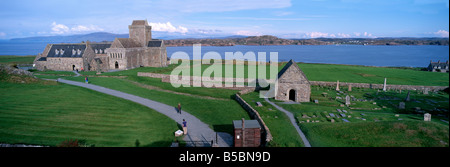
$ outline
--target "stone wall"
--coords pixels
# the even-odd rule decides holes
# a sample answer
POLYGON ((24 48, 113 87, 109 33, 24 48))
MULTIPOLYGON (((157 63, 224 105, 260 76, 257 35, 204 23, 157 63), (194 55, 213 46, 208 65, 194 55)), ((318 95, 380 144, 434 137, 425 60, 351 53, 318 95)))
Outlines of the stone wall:
POLYGON ((82 58, 77 58, 57 57, 47 57, 47 61, 36 61, 40 63, 39 64, 38 70, 46 70, 65 71, 72 71, 73 69, 73 65, 75 65, 75 69, 81 70, 82 67, 84 67, 82 58))
POLYGON ((261 117, 258 112, 254 109, 244 100, 237 94, 235 94, 235 98, 238 103, 248 112, 251 118, 257 120, 262 128, 263 132, 263 136, 262 141, 263 139, 265 141, 266 142, 261 144, 264 145, 270 142, 273 138, 268 127, 266 125, 261 117))
MULTIPOLYGON (((444 89, 448 87, 449 86, 431 86, 411 85, 393 85, 387 84, 386 87, 387 90, 391 89, 398 90, 423 90, 427 89, 430 91, 439 91, 444 89)), ((353 87, 366 88, 379 89, 383 89, 383 84, 378 84, 360 83, 356 83, 340 82, 339 85, 341 87, 347 87, 350 85, 353 87)), ((323 86, 329 86, 336 87, 336 82, 315 81, 310 81, 311 86, 312 85, 323 86)))

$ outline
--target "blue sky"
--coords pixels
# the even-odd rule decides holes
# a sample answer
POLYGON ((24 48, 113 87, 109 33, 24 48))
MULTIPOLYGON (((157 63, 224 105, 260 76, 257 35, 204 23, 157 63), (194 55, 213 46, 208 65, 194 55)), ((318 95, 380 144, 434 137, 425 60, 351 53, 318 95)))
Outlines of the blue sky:
POLYGON ((22 37, 82 34, 101 31, 106 32, 123 34, 128 33, 128 26, 134 19, 147 19, 153 30, 182 37, 213 37, 235 35, 273 35, 285 38, 306 38, 329 37, 343 38, 348 37, 449 37, 449 0, 296 0, 198 0, 89 0, 67 1, 45 0, 9 0, 0 2, 0 39, 6 39, 22 37))

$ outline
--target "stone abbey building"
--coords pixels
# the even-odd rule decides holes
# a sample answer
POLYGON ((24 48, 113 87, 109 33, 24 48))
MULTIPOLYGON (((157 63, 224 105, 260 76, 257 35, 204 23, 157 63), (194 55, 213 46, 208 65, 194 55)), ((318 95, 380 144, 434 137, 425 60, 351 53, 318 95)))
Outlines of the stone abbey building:
POLYGON ((74 71, 73 70, 101 71, 104 72, 115 69, 120 70, 124 70, 139 67, 163 67, 167 66, 167 54, 165 45, 163 40, 152 39, 151 32, 151 28, 146 20, 134 20, 130 26, 129 24, 129 38, 116 38, 113 42, 93 43, 89 42, 72 44, 48 44, 41 55, 40 53, 34 61, 36 69, 41 70, 74 71))

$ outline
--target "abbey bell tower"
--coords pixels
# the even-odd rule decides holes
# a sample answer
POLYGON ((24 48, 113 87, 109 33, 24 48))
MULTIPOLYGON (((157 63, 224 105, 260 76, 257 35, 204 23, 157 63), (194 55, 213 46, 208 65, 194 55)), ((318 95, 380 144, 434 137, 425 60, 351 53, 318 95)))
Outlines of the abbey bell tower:
POLYGON ((133 39, 139 43, 142 47, 147 47, 148 42, 152 39, 151 34, 151 27, 148 23, 147 20, 134 20, 132 23, 132 25, 129 25, 129 38, 133 39))

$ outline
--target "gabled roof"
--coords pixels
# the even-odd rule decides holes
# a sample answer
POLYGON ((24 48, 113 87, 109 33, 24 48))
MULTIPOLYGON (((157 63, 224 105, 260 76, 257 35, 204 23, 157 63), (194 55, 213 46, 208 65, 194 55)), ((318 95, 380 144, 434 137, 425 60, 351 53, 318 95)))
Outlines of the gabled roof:
POLYGON ((162 40, 152 40, 150 41, 149 41, 147 46, 150 47, 161 47, 163 43, 162 40))
POLYGON ((291 59, 280 71, 278 74, 278 79, 282 77, 288 70, 293 68, 293 70, 298 70, 301 76, 298 77, 304 77, 304 78, 309 85, 309 82, 306 76, 296 63, 291 59))
POLYGON ((82 57, 84 53, 86 48, 86 44, 53 44, 49 51, 47 56, 45 57, 82 57))
POLYGON ((116 38, 115 42, 116 41, 119 42, 120 45, 124 48, 129 48, 142 47, 139 43, 134 40, 130 38, 116 38))

